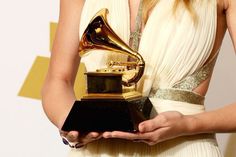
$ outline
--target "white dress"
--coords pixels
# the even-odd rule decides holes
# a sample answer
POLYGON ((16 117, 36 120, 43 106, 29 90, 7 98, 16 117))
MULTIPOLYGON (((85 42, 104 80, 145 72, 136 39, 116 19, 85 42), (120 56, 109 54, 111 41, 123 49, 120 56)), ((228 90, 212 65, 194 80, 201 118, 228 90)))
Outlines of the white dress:
MULTIPOLYGON (((194 23, 191 16, 181 3, 175 14, 172 11, 174 0, 160 0, 153 10, 147 22, 143 31, 140 43, 139 52, 147 63, 143 77, 139 84, 139 89, 144 95, 149 96, 157 112, 159 113, 167 111, 178 111, 186 115, 204 112, 204 97, 192 91, 196 87, 210 75, 214 65, 214 60, 210 61, 209 64, 205 64, 211 54, 215 40, 217 23, 217 4, 216 0, 196 0, 193 5, 193 9, 198 17, 196 22, 194 23)), ((213 134, 200 134, 191 136, 177 138, 151 146, 141 143, 136 143, 124 140, 115 139, 101 140, 92 143, 80 149, 71 149, 69 157, 109 157, 113 156, 122 157, 126 156, 139 157, 147 156, 152 157, 222 157, 213 134)), ((80 29, 80 37, 93 15, 102 8, 109 8, 108 22, 114 30, 124 41, 128 43, 130 32, 130 22, 129 5, 128 0, 86 0, 82 13, 80 29)), ((95 51, 81 60, 86 64, 87 71, 91 71, 105 65, 108 60, 116 58, 116 55, 107 55, 106 53, 98 52, 95 51)))

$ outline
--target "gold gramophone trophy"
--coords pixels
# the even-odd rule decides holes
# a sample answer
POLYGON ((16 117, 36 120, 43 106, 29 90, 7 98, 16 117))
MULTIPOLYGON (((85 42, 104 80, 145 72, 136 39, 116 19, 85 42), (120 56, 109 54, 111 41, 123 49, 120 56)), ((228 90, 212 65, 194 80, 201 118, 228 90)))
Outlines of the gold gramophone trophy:
POLYGON ((145 68, 145 63, 141 55, 133 50, 124 42, 118 37, 108 24, 106 14, 107 16, 108 10, 106 9, 102 9, 94 16, 85 31, 80 41, 79 48, 79 53, 81 57, 85 54, 94 49, 107 50, 107 53, 115 52, 129 56, 134 61, 130 62, 121 62, 111 61, 106 69, 99 69, 94 72, 87 72, 87 93, 80 101, 76 101, 71 110, 62 128, 65 131, 76 130, 82 132, 86 132, 95 131, 99 132, 108 131, 115 131, 113 130, 121 131, 134 132, 138 130, 138 124, 145 120, 150 119, 150 114, 152 109, 152 105, 150 101, 147 97, 142 97, 141 93, 136 91, 136 84, 142 76, 145 68))

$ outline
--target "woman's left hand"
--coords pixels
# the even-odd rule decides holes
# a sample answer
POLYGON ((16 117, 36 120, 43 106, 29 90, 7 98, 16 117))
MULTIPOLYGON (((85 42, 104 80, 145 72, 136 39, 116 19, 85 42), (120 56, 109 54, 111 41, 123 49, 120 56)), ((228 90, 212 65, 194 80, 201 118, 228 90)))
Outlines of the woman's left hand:
POLYGON ((150 145, 154 145, 158 143, 163 141, 181 136, 188 135, 192 134, 192 129, 194 125, 192 116, 186 116, 178 112, 174 111, 167 111, 169 112, 164 112, 158 115, 154 118, 143 122, 139 124, 139 132, 135 133, 123 132, 119 131, 107 132, 103 133, 103 137, 106 138, 119 138, 124 139, 131 140, 135 142, 142 142, 146 143, 150 145))

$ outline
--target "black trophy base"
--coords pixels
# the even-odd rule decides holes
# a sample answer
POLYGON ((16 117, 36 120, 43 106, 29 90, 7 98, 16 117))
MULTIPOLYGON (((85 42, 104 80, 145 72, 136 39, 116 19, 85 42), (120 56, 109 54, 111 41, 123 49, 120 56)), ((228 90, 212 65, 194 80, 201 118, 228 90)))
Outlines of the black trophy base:
POLYGON ((149 99, 147 97, 141 98, 134 100, 111 100, 107 99, 95 100, 90 100, 76 101, 73 106, 62 128, 63 131, 78 131, 84 133, 93 131, 97 132, 112 131, 117 131, 134 132, 138 131, 138 124, 145 120, 150 119, 151 109, 152 111, 153 106, 149 99))

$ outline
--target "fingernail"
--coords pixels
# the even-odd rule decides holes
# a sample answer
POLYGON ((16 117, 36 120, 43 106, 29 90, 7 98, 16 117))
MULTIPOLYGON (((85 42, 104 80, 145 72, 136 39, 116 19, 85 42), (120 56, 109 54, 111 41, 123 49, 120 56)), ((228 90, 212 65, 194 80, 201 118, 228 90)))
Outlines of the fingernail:
POLYGON ((75 146, 76 149, 80 148, 84 146, 84 144, 79 143, 78 142, 75 146))
POLYGON ((70 144, 69 143, 65 138, 62 138, 63 143, 66 145, 70 144))

